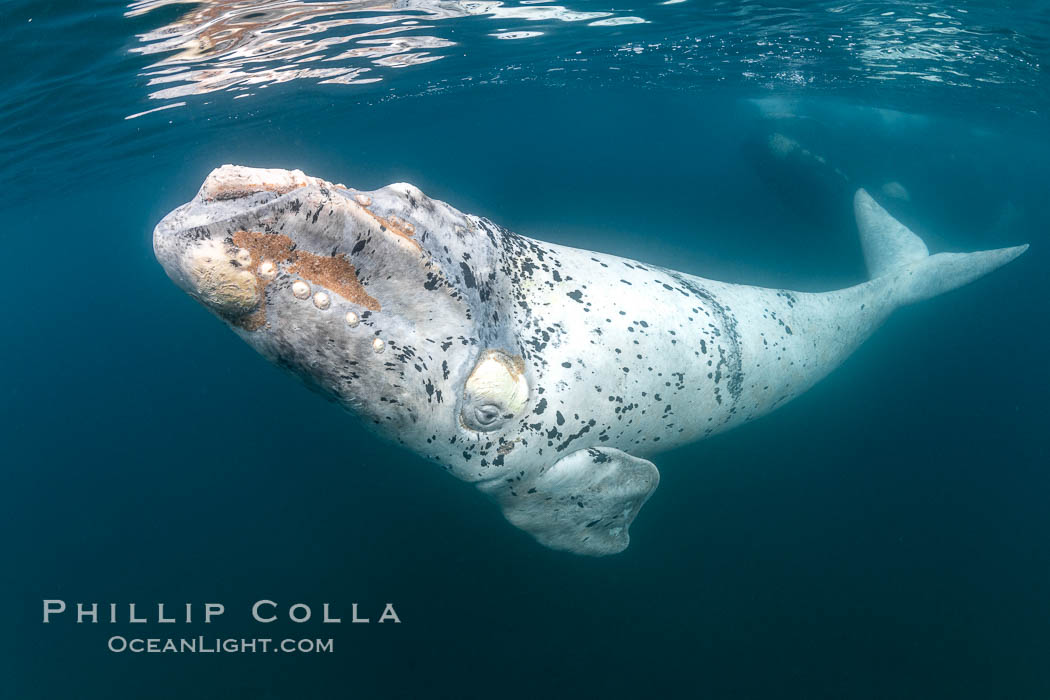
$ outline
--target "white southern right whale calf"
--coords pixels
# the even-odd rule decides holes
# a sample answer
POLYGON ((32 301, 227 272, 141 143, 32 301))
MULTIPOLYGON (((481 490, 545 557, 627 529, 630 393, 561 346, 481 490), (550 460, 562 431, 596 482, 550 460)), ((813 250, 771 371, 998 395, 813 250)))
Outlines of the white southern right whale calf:
POLYGON ((163 218, 154 231, 154 252, 169 276, 261 353, 348 409, 380 434, 434 462, 495 498, 509 521, 549 547, 587 555, 615 554, 628 546, 630 524, 660 479, 648 456, 734 427, 782 406, 840 365, 896 308, 941 294, 974 280, 1019 256, 1027 245, 972 253, 929 253, 924 242, 859 189, 853 205, 870 279, 853 287, 824 293, 806 293, 717 282, 608 254, 564 247, 514 234, 484 218, 467 215, 402 183, 366 193, 292 171, 223 166, 210 174, 195 198, 163 218))

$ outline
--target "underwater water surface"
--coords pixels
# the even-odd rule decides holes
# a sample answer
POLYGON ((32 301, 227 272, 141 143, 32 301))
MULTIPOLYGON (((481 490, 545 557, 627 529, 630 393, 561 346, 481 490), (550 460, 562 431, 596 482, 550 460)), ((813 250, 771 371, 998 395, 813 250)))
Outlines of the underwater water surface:
POLYGON ((3 624, 0 698, 379 697, 1045 698, 1050 692, 1050 483, 1047 448, 1050 138, 1050 12, 1042 3, 798 3, 566 3, 411 0, 338 2, 8 2, 0 10, 0 141, 5 284, 0 419, 3 624), (526 236, 633 258, 712 279, 808 291, 838 289, 866 279, 850 198, 864 186, 938 253, 1032 244, 1026 255, 977 283, 897 312, 845 364, 801 397, 752 424, 655 457, 662 481, 632 527, 631 546, 624 553, 596 560, 547 550, 505 522, 495 505, 439 468, 385 442, 262 357, 171 283, 153 257, 152 229, 164 215, 193 196, 210 170, 224 163, 292 169, 368 191, 398 180, 526 236), (335 638, 332 654, 130 654, 106 650, 110 635, 335 638), (43 599, 142 605, 223 602, 228 612, 212 625, 40 622, 43 599), (246 611, 259 599, 337 608, 345 623, 249 623, 246 611), (402 624, 348 624, 352 602, 373 618, 392 601, 402 624))

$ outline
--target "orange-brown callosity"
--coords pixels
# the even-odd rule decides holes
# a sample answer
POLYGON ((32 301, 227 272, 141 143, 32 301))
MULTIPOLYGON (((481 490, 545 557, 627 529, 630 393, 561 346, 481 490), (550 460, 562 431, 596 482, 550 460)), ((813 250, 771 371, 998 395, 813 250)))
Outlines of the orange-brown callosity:
MULTIPOLYGON (((372 311, 379 311, 381 307, 379 302, 368 294, 358 279, 355 268, 343 253, 332 256, 324 256, 296 249, 292 239, 285 235, 240 230, 233 234, 234 245, 250 252, 252 270, 256 269, 261 262, 268 260, 276 264, 286 264, 288 273, 297 275, 305 280, 328 289, 349 301, 372 311)), ((230 319, 231 323, 248 330, 257 330, 266 324, 266 304, 261 300, 259 306, 252 312, 230 319)), ((260 300, 265 299, 265 288, 271 282, 255 274, 260 300)))
POLYGON ((205 199, 211 201, 221 201, 232 200, 244 197, 264 191, 271 192, 281 195, 307 185, 305 182, 291 183, 281 185, 268 183, 258 183, 254 182, 250 184, 231 184, 225 183, 216 185, 205 195, 205 199))
POLYGON ((402 238, 410 243, 418 250, 422 253, 422 247, 418 241, 413 238, 415 230, 413 225, 409 222, 403 220, 396 216, 392 216, 388 218, 383 218, 369 210, 367 207, 362 205, 361 210, 374 219, 380 226, 381 230, 386 230, 402 238))

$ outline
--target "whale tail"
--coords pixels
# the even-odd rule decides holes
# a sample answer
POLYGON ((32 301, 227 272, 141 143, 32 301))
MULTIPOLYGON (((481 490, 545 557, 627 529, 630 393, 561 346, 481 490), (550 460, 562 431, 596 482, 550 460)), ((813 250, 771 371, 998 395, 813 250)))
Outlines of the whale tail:
POLYGON ((1021 255, 1028 248, 1027 244, 1013 247, 968 253, 942 253, 931 256, 923 240, 894 218, 863 189, 858 189, 854 199, 854 210, 870 279, 887 283, 896 303, 903 305, 927 299, 962 286, 983 276, 1021 255))

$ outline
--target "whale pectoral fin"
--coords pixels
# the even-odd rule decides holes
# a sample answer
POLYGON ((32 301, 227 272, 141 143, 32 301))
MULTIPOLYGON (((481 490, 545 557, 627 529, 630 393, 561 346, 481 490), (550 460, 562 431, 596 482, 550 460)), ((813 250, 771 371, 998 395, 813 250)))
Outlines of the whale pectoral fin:
POLYGON ((645 502, 659 484, 659 473, 654 464, 613 448, 597 447, 578 450, 561 459, 532 481, 523 483, 505 491, 499 500, 507 519, 517 527, 529 533, 542 544, 550 548, 593 556, 609 555, 623 551, 629 544, 628 528, 645 502))

